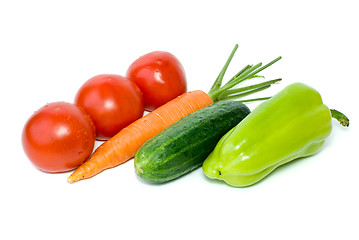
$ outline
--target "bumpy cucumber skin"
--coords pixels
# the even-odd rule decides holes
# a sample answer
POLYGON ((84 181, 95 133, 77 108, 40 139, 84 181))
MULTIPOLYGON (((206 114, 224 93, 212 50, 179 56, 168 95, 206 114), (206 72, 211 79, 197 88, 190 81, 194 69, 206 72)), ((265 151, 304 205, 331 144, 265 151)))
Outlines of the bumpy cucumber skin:
POLYGON ((249 108, 242 103, 234 101, 226 101, 213 104, 188 115, 164 130, 146 142, 138 151, 135 156, 135 162, 134 160, 136 174, 146 181, 153 183, 161 183, 169 181, 179 177, 201 166, 206 157, 211 153, 222 136, 234 127, 247 116, 250 112, 249 108))

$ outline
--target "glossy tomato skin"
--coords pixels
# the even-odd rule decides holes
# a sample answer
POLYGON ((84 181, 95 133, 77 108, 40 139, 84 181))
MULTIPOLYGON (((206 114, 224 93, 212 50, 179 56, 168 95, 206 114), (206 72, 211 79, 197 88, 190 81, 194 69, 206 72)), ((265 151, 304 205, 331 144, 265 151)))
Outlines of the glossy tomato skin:
POLYGON ((52 173, 59 172, 65 172, 73 169, 79 166, 89 157, 93 150, 95 141, 95 127, 89 115, 82 109, 74 104, 63 102, 55 102, 46 105, 38 110, 29 118, 24 127, 22 134, 22 142, 23 148, 30 161, 39 169, 43 171, 52 173))
POLYGON ((122 129, 134 121, 143 116, 144 110, 144 102, 142 93, 135 83, 120 75, 106 74, 102 74, 94 77, 85 82, 78 91, 75 98, 75 103, 84 109, 91 117, 96 128, 97 136, 97 140, 106 140, 117 134, 122 129))
POLYGON ((155 51, 142 56, 131 64, 127 71, 126 76, 137 84, 143 93, 145 102, 145 110, 151 111, 180 95, 187 91, 187 83, 184 68, 176 57, 170 53, 161 51, 155 51))

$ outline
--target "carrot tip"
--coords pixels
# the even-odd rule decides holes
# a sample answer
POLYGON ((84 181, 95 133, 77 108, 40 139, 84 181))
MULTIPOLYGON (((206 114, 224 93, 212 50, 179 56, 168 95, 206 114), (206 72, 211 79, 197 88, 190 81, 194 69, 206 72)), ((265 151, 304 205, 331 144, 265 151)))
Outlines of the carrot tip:
POLYGON ((73 183, 77 181, 71 177, 71 174, 67 179, 68 183, 73 183))

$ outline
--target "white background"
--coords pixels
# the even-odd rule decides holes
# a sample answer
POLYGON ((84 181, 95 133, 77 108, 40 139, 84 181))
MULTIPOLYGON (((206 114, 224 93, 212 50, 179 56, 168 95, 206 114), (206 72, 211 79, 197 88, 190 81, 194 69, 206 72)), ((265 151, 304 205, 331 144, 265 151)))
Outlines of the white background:
MULTIPOLYGON (((0 2, 0 46, 1 116, 0 231, 0 239, 140 239, 339 239, 359 239, 359 207, 358 186, 359 180, 358 133, 358 26, 359 20, 356 2, 347 0, 337 1, 220 1, 127 1, 5 1, 0 2), (352 123, 347 130, 333 120, 333 130, 321 152, 314 156, 291 163, 277 170, 262 182, 247 188, 233 188, 221 183, 207 179, 199 169, 175 181, 161 185, 151 185, 143 182, 135 174, 132 160, 118 167, 104 172, 92 179, 70 184, 65 180, 70 173, 46 174, 33 167, 23 152, 21 144, 22 127, 33 112, 47 103, 57 101, 72 102, 77 89, 88 79, 97 74, 108 73, 124 75, 130 63, 143 54, 156 50, 169 51, 178 57, 185 68, 189 90, 199 89, 208 91, 236 42, 240 46, 225 76, 226 80, 246 64, 266 63, 280 55, 284 58, 264 72, 267 80, 282 77, 283 81, 265 92, 258 93, 258 97, 274 94, 290 83, 303 82, 317 89, 329 107, 338 109, 347 114, 352 123)), ((252 109, 257 105, 247 104, 252 109)))

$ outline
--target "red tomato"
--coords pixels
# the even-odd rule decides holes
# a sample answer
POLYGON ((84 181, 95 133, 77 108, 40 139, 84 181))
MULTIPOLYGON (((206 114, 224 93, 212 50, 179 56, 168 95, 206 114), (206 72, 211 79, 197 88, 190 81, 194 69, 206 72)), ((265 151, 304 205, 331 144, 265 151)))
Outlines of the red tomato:
POLYGON ((141 90, 143 92, 146 110, 151 111, 180 95, 187 91, 187 86, 185 72, 179 60, 173 55, 167 52, 156 51, 147 54, 141 57, 132 63, 129 68, 126 75, 130 80, 134 81, 141 90))
POLYGON ((96 128, 97 139, 102 140, 106 140, 118 133, 123 128, 144 115, 144 102, 142 93, 136 84, 124 77, 117 75, 112 75, 104 74, 102 75, 98 75, 85 82, 78 91, 75 99, 75 103, 83 108, 91 117, 96 128))
POLYGON ((89 157, 93 150, 95 141, 95 128, 89 115, 83 110, 76 105, 64 102, 55 102, 44 106, 34 113, 25 124, 22 135, 22 143, 25 153, 33 164, 42 171, 49 172, 62 172, 71 170, 79 166, 89 157))

